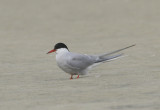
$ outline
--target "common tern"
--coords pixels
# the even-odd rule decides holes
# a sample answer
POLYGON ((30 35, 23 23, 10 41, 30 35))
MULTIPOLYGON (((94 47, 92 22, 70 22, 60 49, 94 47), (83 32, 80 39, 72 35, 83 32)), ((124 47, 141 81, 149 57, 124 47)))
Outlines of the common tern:
POLYGON ((124 47, 126 48, 118 49, 118 50, 107 53, 106 53, 99 55, 92 55, 82 54, 70 52, 67 46, 63 43, 58 43, 53 47, 55 48, 47 53, 48 54, 54 52, 56 53, 56 60, 57 64, 59 67, 60 68, 65 72, 70 74, 71 75, 70 79, 73 79, 73 75, 78 75, 77 78, 79 78, 79 75, 83 75, 87 74, 88 70, 89 70, 93 67, 99 64, 113 60, 119 58, 124 54, 122 53, 121 53, 114 55, 116 53, 129 48, 135 46, 135 44, 130 46, 124 47))

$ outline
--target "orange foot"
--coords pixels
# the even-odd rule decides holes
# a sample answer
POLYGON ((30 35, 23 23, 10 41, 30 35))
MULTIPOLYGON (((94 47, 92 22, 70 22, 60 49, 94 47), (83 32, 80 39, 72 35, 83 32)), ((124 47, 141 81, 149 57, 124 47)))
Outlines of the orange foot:
MULTIPOLYGON (((74 79, 73 78, 73 75, 71 75, 70 80, 74 79)), ((77 77, 78 80, 79 76, 79 74, 77 77)))
POLYGON ((70 80, 74 79, 73 78, 72 76, 74 75, 71 75, 70 80))
POLYGON ((79 76, 79 74, 77 77, 78 80, 79 76))

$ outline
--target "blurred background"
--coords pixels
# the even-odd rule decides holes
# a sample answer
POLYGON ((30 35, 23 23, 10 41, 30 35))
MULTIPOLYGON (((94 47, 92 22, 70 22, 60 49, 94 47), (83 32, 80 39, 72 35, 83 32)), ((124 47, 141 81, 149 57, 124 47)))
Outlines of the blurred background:
POLYGON ((0 108, 4 110, 16 109, 49 109, 80 109, 80 107, 94 110, 95 109, 128 110, 130 109, 159 110, 159 91, 160 77, 159 72, 160 62, 160 6, 160 0, 86 0, 0 0, 0 84, 0 108), (64 42, 69 47, 70 51, 89 54, 97 54, 112 51, 129 45, 136 44, 136 46, 123 52, 129 56, 116 61, 102 65, 91 72, 89 77, 82 78, 79 80, 74 80, 74 83, 69 81, 69 76, 62 71, 56 66, 55 55, 45 55, 49 50, 53 49, 55 44, 59 42, 64 42), (77 93, 80 95, 75 95, 77 93))

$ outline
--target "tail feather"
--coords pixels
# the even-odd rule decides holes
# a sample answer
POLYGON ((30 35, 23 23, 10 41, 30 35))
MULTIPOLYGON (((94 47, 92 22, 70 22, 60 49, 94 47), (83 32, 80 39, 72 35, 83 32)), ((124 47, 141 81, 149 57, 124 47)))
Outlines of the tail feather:
POLYGON ((121 57, 123 54, 123 53, 120 54, 112 56, 108 56, 104 58, 99 58, 95 63, 105 62, 109 61, 114 60, 121 57))
POLYGON ((123 50, 127 49, 136 45, 137 44, 135 44, 121 49, 119 49, 115 51, 109 52, 111 53, 106 53, 98 56, 101 58, 102 58, 109 55, 114 54, 123 50))
POLYGON ((105 62, 108 62, 122 57, 123 53, 114 55, 112 55, 123 50, 127 49, 136 45, 136 44, 120 49, 116 50, 117 51, 112 51, 112 52, 99 55, 92 56, 97 58, 93 65, 89 66, 88 69, 92 69, 91 68, 105 62))

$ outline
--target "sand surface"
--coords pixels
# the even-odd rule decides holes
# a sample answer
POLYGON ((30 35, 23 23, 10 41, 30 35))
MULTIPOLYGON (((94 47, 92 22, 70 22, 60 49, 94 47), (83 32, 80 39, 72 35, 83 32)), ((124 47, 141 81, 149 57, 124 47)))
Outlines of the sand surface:
POLYGON ((0 3, 0 110, 160 110, 160 0, 1 0, 0 3), (126 56, 118 60, 100 65, 89 72, 88 76, 80 76, 80 79, 69 80, 70 76, 62 71, 57 67, 54 54, 47 55, 46 52, 52 49, 57 42, 65 42, 71 51, 74 52, 90 54, 97 54, 114 50, 136 43, 136 46, 127 50, 123 51, 126 56))

